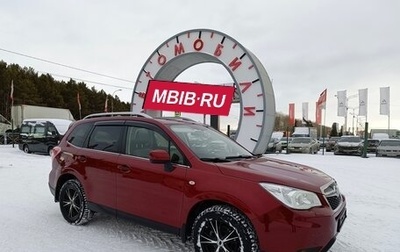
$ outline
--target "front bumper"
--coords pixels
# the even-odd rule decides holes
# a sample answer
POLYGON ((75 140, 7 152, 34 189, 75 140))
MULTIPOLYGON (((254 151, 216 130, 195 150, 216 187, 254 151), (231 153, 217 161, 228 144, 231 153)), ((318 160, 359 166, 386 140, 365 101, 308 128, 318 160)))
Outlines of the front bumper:
POLYGON ((314 208, 306 211, 294 210, 281 206, 263 216, 264 219, 255 223, 255 227, 259 236, 260 249, 263 251, 274 252, 272 251, 287 252, 313 252, 328 251, 330 247, 334 244, 337 235, 340 231, 347 216, 345 197, 343 200, 340 206, 334 211, 328 207, 314 208))

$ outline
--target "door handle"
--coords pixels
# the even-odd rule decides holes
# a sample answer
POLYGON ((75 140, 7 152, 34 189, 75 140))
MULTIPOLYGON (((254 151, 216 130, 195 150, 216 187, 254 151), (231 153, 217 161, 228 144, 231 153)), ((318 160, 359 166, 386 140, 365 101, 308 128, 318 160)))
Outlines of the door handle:
POLYGON ((123 173, 130 173, 131 171, 130 167, 126 165, 119 165, 117 166, 119 170, 123 173))
POLYGON ((84 163, 88 160, 87 159, 86 156, 78 156, 77 159, 79 162, 84 163))

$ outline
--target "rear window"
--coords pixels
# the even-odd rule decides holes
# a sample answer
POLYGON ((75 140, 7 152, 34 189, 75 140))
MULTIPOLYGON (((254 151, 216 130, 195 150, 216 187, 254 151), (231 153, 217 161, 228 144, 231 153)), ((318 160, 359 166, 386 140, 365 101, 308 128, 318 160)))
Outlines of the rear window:
POLYGON ((392 141, 382 140, 380 145, 383 146, 400 146, 400 139, 399 141, 395 140, 392 141))
POLYGON ((89 132, 92 127, 92 124, 90 123, 84 123, 86 124, 81 124, 75 127, 72 132, 68 135, 67 141, 72 144, 78 147, 84 147, 84 143, 87 137, 89 132))

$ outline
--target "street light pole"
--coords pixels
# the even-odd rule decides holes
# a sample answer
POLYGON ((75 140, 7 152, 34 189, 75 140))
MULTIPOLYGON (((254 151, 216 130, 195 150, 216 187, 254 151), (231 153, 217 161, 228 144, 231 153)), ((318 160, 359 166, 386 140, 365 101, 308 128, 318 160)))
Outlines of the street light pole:
POLYGON ((111 112, 113 112, 113 102, 115 98, 115 93, 119 91, 122 91, 122 89, 119 89, 115 90, 112 94, 111 108, 111 112))

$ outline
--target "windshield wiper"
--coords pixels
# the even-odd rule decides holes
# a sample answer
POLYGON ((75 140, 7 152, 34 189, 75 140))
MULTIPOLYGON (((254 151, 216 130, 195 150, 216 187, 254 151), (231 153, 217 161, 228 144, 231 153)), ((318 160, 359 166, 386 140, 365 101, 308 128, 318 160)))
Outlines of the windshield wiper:
POLYGON ((256 156, 250 155, 239 155, 235 156, 228 156, 224 158, 226 159, 247 159, 255 157, 256 156))
POLYGON ((200 160, 208 162, 231 162, 231 161, 225 158, 221 158, 216 157, 212 158, 200 158, 200 160))

